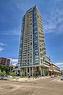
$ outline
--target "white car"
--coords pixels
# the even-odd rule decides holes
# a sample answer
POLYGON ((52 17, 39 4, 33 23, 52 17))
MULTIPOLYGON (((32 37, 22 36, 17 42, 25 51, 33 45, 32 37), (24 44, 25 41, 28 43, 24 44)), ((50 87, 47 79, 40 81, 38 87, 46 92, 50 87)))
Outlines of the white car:
POLYGON ((0 80, 7 80, 9 78, 6 76, 0 76, 0 80))
POLYGON ((61 80, 63 80, 63 76, 61 76, 61 80))
POLYGON ((54 75, 51 75, 51 78, 54 78, 54 75))

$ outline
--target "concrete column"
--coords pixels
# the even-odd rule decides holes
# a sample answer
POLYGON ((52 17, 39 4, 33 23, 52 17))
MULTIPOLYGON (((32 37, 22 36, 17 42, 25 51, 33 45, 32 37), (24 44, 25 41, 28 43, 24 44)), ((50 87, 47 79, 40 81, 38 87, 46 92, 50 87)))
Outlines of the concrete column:
POLYGON ((28 68, 26 66, 26 76, 28 76, 28 68))
POLYGON ((49 69, 48 71, 48 77, 49 75, 49 69))
POLYGON ((23 72, 25 77, 26 75, 26 68, 25 67, 23 72))
POLYGON ((20 71, 20 75, 22 78, 22 67, 20 71))
POLYGON ((33 66, 32 68, 32 78, 33 76, 33 66))
POLYGON ((43 76, 45 76, 45 73, 43 68, 43 76))
POLYGON ((42 67, 39 67, 40 73, 41 77, 42 75, 42 67))
POLYGON ((41 77, 42 75, 42 66, 41 68, 41 77))
POLYGON ((48 77, 49 75, 49 71, 47 67, 48 77))
POLYGON ((31 76, 30 66, 29 69, 29 76, 31 76))
POLYGON ((41 71, 42 76, 46 75, 44 73, 44 68, 42 68, 42 73, 41 71))

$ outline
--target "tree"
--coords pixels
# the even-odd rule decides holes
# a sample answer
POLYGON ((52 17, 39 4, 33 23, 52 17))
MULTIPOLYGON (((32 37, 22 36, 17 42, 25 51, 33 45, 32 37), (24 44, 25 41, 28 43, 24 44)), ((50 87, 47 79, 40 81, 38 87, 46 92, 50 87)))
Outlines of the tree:
POLYGON ((1 69, 0 71, 0 77, 2 74, 1 69))
POLYGON ((6 74, 6 72, 4 70, 3 73, 0 69, 0 76, 5 76, 6 74))
POLYGON ((1 65, 0 64, 0 69, 2 72, 5 71, 7 76, 8 74, 9 76, 10 68, 9 66, 1 65))
POLYGON ((2 76, 6 76, 6 72, 4 70, 2 73, 2 76))
POLYGON ((10 72, 9 74, 12 76, 16 76, 16 72, 10 72))

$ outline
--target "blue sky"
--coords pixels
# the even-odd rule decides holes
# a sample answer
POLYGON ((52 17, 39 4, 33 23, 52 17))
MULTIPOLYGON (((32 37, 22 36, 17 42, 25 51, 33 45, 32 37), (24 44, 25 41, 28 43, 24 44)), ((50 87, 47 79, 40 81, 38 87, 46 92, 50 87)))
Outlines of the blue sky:
POLYGON ((19 49, 18 51, 19 45, 19 38, 21 29, 22 19, 23 16, 27 10, 35 5, 37 5, 38 9, 39 9, 43 19, 43 29, 45 34, 45 38, 46 46, 47 55, 50 56, 51 60, 55 63, 62 64, 63 62, 63 0, 0 0, 0 57, 5 57, 18 58, 18 53, 19 49))

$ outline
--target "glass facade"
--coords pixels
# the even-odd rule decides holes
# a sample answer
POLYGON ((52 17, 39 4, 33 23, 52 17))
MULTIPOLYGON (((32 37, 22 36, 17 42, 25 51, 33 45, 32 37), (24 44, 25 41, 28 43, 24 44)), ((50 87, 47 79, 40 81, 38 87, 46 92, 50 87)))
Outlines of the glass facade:
MULTIPOLYGON (((21 36, 20 41, 19 56, 19 62, 18 60, 19 65, 18 65, 20 69, 20 72, 21 76, 41 76, 39 75, 43 76, 48 75, 49 66, 51 67, 50 64, 51 66, 50 62, 51 62, 46 56, 46 51, 44 38, 44 34, 42 24, 42 18, 39 11, 35 5, 34 7, 29 9, 25 14, 23 18, 22 25, 21 36)), ((59 69, 56 69, 57 67, 55 69, 57 70, 59 69)), ((54 65, 53 68, 55 67, 54 65)))
POLYGON ((20 40, 20 44, 19 55, 19 64, 22 66, 35 65, 40 64, 43 62, 41 60, 43 59, 43 55, 45 55, 44 51, 45 52, 44 38, 44 34, 42 28, 42 26, 41 17, 37 8, 36 7, 36 6, 32 8, 27 11, 23 18, 22 29, 22 36, 20 40))

